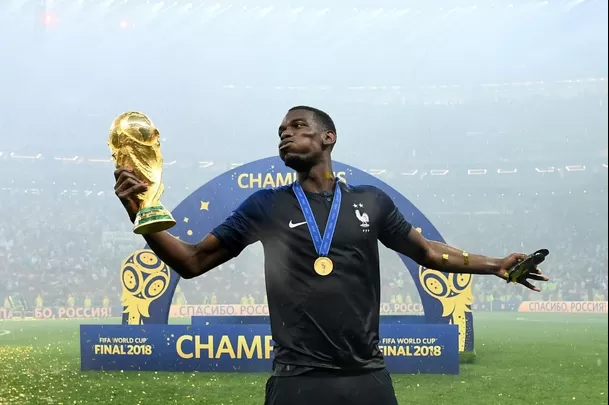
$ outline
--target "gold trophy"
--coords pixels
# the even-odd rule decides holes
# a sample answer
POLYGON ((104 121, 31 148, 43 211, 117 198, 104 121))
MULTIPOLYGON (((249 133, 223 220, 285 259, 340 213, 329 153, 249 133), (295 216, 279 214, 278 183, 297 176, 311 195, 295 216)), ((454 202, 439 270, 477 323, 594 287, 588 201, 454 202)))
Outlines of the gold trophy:
POLYGON ((137 196, 139 203, 139 209, 134 222, 133 232, 137 234, 149 234, 163 231, 173 227, 176 223, 171 214, 159 201, 164 189, 162 178, 163 159, 160 149, 160 142, 159 131, 145 114, 138 112, 125 112, 117 117, 111 125, 108 144, 111 150, 113 159, 117 168, 128 168, 133 170, 136 177, 148 185, 148 189, 137 196))

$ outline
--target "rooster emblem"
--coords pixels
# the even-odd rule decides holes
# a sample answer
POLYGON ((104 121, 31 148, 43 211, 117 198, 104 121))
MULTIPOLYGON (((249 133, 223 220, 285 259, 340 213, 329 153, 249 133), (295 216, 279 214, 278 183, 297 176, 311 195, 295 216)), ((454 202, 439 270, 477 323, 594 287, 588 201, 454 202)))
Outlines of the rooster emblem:
POLYGON ((369 218, 368 214, 364 212, 360 212, 359 208, 363 208, 363 204, 359 203, 361 204, 354 204, 356 218, 360 221, 360 225, 363 229, 364 227, 364 232, 367 231, 367 227, 368 229, 370 225, 369 222, 369 218))

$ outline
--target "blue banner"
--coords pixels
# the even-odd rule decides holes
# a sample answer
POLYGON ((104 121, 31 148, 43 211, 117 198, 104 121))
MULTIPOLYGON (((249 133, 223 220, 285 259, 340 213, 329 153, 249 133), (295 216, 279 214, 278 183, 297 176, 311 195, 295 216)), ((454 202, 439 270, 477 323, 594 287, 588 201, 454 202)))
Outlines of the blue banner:
MULTIPOLYGON (((245 164, 219 175, 202 186, 184 199, 171 213, 178 222, 169 232, 175 236, 189 243, 197 243, 210 231, 228 217, 236 207, 257 190, 291 184, 296 180, 296 174, 285 166, 279 157, 275 156, 245 164)), ((123 324, 136 325, 167 324, 172 310, 171 302, 180 277, 160 260, 154 260, 154 253, 146 247, 127 256, 121 268, 123 315, 123 324), (149 289, 154 283, 155 289, 149 289)), ((474 352, 474 323, 471 309, 472 299, 472 275, 447 274, 420 266, 406 256, 398 255, 412 278, 420 296, 426 323, 431 324, 448 324, 457 325, 459 329, 459 351, 474 352)), ((387 193, 409 222, 428 239, 444 242, 442 236, 429 220, 411 201, 377 177, 344 163, 333 161, 334 175, 340 180, 352 185, 364 184, 378 187, 387 193)))
MULTIPOLYGON (((107 326, 82 325, 81 330, 82 370, 231 371, 256 371, 267 372, 271 370, 272 343, 267 319, 253 320, 217 320, 206 322, 202 319, 193 319, 194 325, 168 325, 170 314, 182 316, 201 315, 253 315, 246 313, 249 305, 180 306, 171 304, 180 277, 164 263, 147 246, 130 254, 122 263, 120 280, 122 284, 123 325, 107 326)), ((437 373, 454 374, 459 372, 459 352, 474 352, 474 327, 472 310, 472 275, 447 274, 420 266, 406 256, 399 256, 419 292, 424 316, 411 319, 384 320, 381 326, 381 349, 385 355, 389 370, 395 373, 437 373)), ((222 174, 202 186, 184 199, 172 212, 178 223, 169 232, 188 243, 197 243, 212 229, 228 217, 239 204, 258 189, 287 185, 296 181, 295 173, 286 168, 277 156, 245 164, 222 174)), ((405 197, 378 178, 346 164, 333 162, 336 177, 352 185, 365 184, 378 187, 385 191, 415 229, 428 239, 443 242, 443 238, 429 220, 405 197)), ((403 310, 394 307, 394 312, 408 312, 406 303, 403 310)), ((267 315, 254 311, 254 315, 267 315)))
MULTIPOLYGON (((192 325, 81 325, 81 370, 165 371, 240 372, 270 372, 272 368, 273 343, 268 323, 249 324, 233 323, 224 323, 218 318, 211 324, 199 324, 200 319, 192 325)), ((381 340, 379 346, 385 357, 388 369, 392 373, 414 373, 459 374, 458 326, 454 325, 436 324, 411 324, 388 323, 380 325, 381 340)))

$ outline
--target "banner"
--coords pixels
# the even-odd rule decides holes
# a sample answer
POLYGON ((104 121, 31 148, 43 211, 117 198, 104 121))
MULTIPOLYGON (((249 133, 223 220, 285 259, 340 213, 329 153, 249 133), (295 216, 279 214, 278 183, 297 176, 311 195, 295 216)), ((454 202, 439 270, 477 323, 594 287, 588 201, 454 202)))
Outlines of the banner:
MULTIPOLYGON (((273 343, 269 325, 264 323, 252 324, 231 324, 230 317, 224 317, 215 324, 206 325, 196 322, 191 325, 81 325, 81 370, 183 371, 226 372, 268 372, 272 371, 273 343)), ((393 373, 418 373, 459 374, 458 326, 452 325, 434 325, 382 324, 380 330, 381 341, 379 347, 383 354, 389 371, 393 373)))
MULTIPOLYGON (((261 316, 268 315, 268 306, 263 304, 253 305, 225 304, 227 305, 171 305, 169 314, 170 318, 182 318, 196 316, 261 316)), ((423 306, 420 304, 393 304, 383 303, 381 306, 381 315, 388 315, 413 314, 424 315, 423 306)))
POLYGON ((523 301, 519 307, 519 312, 551 313, 584 313, 588 314, 599 313, 608 313, 608 301, 523 301))
POLYGON ((514 312, 518 311, 521 301, 503 301, 497 300, 490 302, 478 302, 474 301, 472 305, 472 311, 489 312, 514 312))
MULTIPOLYGON (((220 175, 202 186, 184 199, 171 213, 178 223, 170 230, 171 234, 189 243, 197 243, 216 226, 230 216, 233 210, 249 196, 260 189, 289 185, 296 179, 296 174, 285 166, 279 157, 275 156, 244 164, 220 175)), ((123 315, 123 324, 167 324, 171 311, 171 304, 174 292, 180 277, 159 260, 154 258, 154 253, 146 248, 136 251, 126 259, 121 268, 123 315)), ((436 270, 424 268, 405 256, 397 254, 410 274, 419 293, 423 310, 414 312, 423 312, 429 324, 453 324, 459 326, 459 346, 461 351, 474 351, 474 334, 473 315, 471 311, 473 276, 442 273, 436 270)), ((443 238, 427 217, 404 196, 378 178, 354 167, 334 161, 335 176, 350 184, 375 186, 385 191, 411 224, 428 239, 444 242, 443 238)), ((389 310, 388 313, 407 313, 411 312, 389 310)))
POLYGON ((116 317, 120 314, 121 310, 116 308, 96 307, 42 307, 28 310, 15 310, 4 308, 0 308, 0 320, 17 319, 33 319, 37 320, 52 319, 102 319, 116 317))
POLYGON ((34 319, 92 319, 111 318, 113 313, 112 308, 98 307, 91 307, 87 308, 81 307, 43 307, 34 309, 33 313, 34 319))
MULTIPOLYGON (((168 324, 169 316, 264 316, 269 313, 265 305, 172 306, 171 302, 180 277, 146 246, 130 254, 121 265, 120 274, 122 289, 122 326, 82 326, 81 331, 81 361, 85 369, 166 370, 234 371, 245 370, 270 370, 270 362, 260 363, 253 360, 233 359, 229 353, 225 358, 223 346, 214 347, 214 353, 221 352, 221 357, 212 361, 186 359, 178 354, 194 353, 197 345, 213 344, 206 337, 212 336, 214 344, 229 344, 238 351, 240 338, 243 352, 245 343, 259 342, 261 346, 268 337, 268 325, 229 324, 177 326, 168 324), (112 339, 129 339, 126 347, 112 339)), ((406 256, 398 255, 419 291, 421 304, 383 305, 383 314, 424 314, 414 325, 394 324, 383 326, 383 350, 388 357, 416 359, 418 361, 398 362, 388 359, 394 372, 429 372, 456 373, 453 359, 458 359, 458 351, 474 353, 474 330, 472 310, 472 276, 445 273, 420 266, 406 256)), ((296 174, 287 168, 278 157, 271 157, 246 164, 224 173, 205 184, 183 200, 171 213, 177 222, 169 233, 189 243, 197 243, 216 226, 228 218, 236 207, 257 190, 291 184, 296 178, 296 174)), ((356 168, 334 161, 335 177, 350 184, 375 186, 385 191, 415 229, 428 239, 443 242, 443 238, 432 224, 408 199, 376 177, 356 168)))

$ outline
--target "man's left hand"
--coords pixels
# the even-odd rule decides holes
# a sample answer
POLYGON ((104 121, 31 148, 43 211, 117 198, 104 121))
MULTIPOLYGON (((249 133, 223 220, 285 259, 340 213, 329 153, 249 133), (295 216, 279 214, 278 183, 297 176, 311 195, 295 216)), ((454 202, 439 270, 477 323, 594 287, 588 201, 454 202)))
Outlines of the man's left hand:
MULTIPOLYGON (((528 256, 520 253, 514 253, 501 260, 500 267, 496 275, 507 281, 509 272, 514 266, 524 260, 528 256)), ((524 274, 516 280, 517 283, 522 285, 533 291, 539 292, 542 290, 528 281, 529 280, 543 281, 544 282, 550 279, 542 273, 541 269, 536 267, 529 272, 524 274)))

